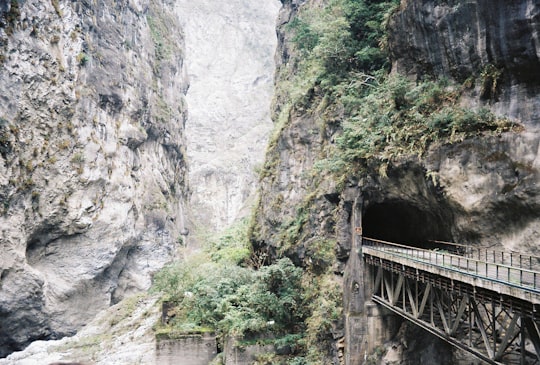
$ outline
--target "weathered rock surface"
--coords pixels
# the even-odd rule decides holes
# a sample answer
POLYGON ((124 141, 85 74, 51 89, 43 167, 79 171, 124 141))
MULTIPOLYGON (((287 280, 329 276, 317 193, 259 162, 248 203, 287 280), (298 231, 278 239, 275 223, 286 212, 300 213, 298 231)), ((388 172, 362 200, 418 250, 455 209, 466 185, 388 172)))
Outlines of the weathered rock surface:
POLYGON ((29 0, 22 2, 2 2, 0 37, 0 245, 0 357, 22 348, 33 340, 58 338, 73 333, 101 310, 121 300, 125 295, 148 288, 152 273, 174 257, 177 238, 182 228, 182 207, 185 200, 185 170, 183 125, 185 120, 184 94, 187 84, 183 62, 183 38, 181 29, 170 2, 156 0, 100 1, 99 6, 87 1, 78 2, 29 0))
POLYGON ((175 4, 186 35, 186 63, 190 78, 190 87, 186 96, 189 107, 189 116, 186 124, 187 150, 190 165, 189 178, 192 192, 190 205, 191 233, 207 234, 217 232, 228 226, 237 219, 249 213, 256 188, 256 167, 262 164, 267 139, 272 127, 270 116, 270 105, 273 89, 274 55, 276 44, 275 21, 280 4, 277 0, 262 1, 250 0, 234 0, 230 1, 206 0, 198 1, 180 0, 175 4))
POLYGON ((156 338, 152 328, 159 319, 160 314, 157 298, 140 295, 136 295, 99 313, 92 321, 74 336, 64 338, 60 340, 42 341, 35 341, 22 352, 14 352, 5 359, 0 359, 0 365, 41 365, 53 363, 76 363, 102 365, 110 364, 121 365, 148 364, 156 363, 156 338))
MULTIPOLYGON (((449 214, 437 223, 449 227, 449 231, 441 236, 459 241, 490 245, 501 245, 509 249, 528 251, 537 251, 535 240, 539 217, 537 213, 540 200, 538 184, 540 178, 538 166, 540 135, 537 131, 540 112, 540 5, 534 1, 432 1, 416 0, 402 2, 400 9, 389 21, 389 47, 393 60, 393 71, 418 78, 429 77, 447 77, 468 86, 470 91, 463 97, 462 103, 475 109, 485 107, 498 114, 515 119, 524 126, 524 131, 495 137, 476 138, 449 145, 434 146, 418 165, 432 180, 440 206, 449 214)), ((424 212, 432 212, 438 209, 434 206, 424 212)))
MULTIPOLYGON (((393 162, 385 177, 371 170, 364 176, 353 177, 341 192, 330 182, 331 178, 318 175, 312 170, 316 160, 325 158, 326 147, 332 144, 337 129, 331 124, 321 125, 317 105, 299 110, 293 109, 266 157, 266 167, 261 184, 261 198, 253 235, 257 248, 271 254, 287 254, 303 265, 311 265, 311 252, 318 239, 334 240, 337 261, 334 272, 349 275, 362 273, 361 267, 347 267, 356 228, 362 228, 365 236, 413 244, 425 244, 428 238, 538 253, 537 237, 540 224, 539 157, 540 135, 537 130, 540 101, 540 66, 538 40, 539 5, 533 1, 450 1, 404 0, 390 21, 389 47, 393 63, 392 71, 415 78, 446 77, 456 82, 471 84, 461 103, 476 110, 484 106, 499 115, 516 118, 525 130, 494 136, 482 135, 459 142, 433 145, 422 158, 412 157, 393 162)), ((294 17, 298 6, 321 7, 321 1, 285 1, 279 23, 278 82, 284 82, 294 70, 295 54, 290 48, 286 26, 294 17)), ((356 298, 346 293, 345 308, 355 308, 361 321, 364 296, 361 303, 348 303, 356 298)), ((356 343, 363 343, 366 329, 358 324, 356 343)), ((452 357, 451 350, 431 348, 432 353, 446 352, 442 364, 452 357)), ((397 361, 414 362, 414 354, 402 353, 397 361)), ((286 101, 278 94, 274 112, 278 113, 286 101)), ((363 361, 364 349, 354 354, 356 361, 363 361)), ((346 284, 362 278, 346 277, 346 284)), ((349 265, 359 265, 360 260, 350 260, 349 265)))
POLYGON ((472 108, 489 103, 492 110, 502 115, 506 115, 536 124, 540 121, 540 102, 537 96, 540 91, 540 70, 538 66, 540 55, 540 6, 537 1, 531 0, 508 1, 498 0, 458 1, 436 0, 416 0, 414 1, 402 1, 401 8, 390 20, 389 46, 393 59, 393 70, 399 73, 413 75, 418 78, 447 76, 461 82, 479 79, 471 87, 470 95, 473 100, 467 102, 472 108))

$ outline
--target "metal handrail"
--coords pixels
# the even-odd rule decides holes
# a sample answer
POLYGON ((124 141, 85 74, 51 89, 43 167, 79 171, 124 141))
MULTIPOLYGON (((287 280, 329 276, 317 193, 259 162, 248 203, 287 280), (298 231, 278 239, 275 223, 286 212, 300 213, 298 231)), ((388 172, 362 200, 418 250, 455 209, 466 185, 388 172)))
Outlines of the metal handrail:
POLYGON ((485 261, 496 263, 498 257, 504 263, 509 261, 509 265, 513 267, 516 265, 521 268, 527 268, 531 270, 536 266, 540 266, 540 257, 529 254, 525 255, 520 252, 514 251, 506 251, 491 249, 484 247, 473 247, 473 246, 438 240, 428 240, 431 242, 448 246, 453 246, 464 250, 464 256, 478 257, 480 260, 482 256, 485 257, 485 261), (492 261, 487 260, 492 258, 492 261), (478 253, 477 256, 473 254, 478 253))
POLYGON ((540 271, 511 266, 499 263, 494 263, 464 256, 447 253, 439 251, 425 249, 369 238, 363 238, 363 244, 379 251, 388 253, 400 257, 409 258, 413 257, 417 260, 437 267, 457 269, 464 274, 473 275, 490 280, 494 280, 505 283, 512 286, 518 286, 523 289, 527 290, 532 289, 536 291, 540 288, 540 282, 536 283, 540 278, 540 271), (385 246, 389 246, 396 249, 394 251, 386 249, 380 249, 385 246))

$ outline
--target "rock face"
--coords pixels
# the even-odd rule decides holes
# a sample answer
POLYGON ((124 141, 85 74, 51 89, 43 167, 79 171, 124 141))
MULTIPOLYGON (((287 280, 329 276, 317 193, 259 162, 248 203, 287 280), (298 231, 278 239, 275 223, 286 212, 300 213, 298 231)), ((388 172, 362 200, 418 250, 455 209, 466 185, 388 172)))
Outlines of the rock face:
POLYGON ((189 177, 191 189, 190 218, 192 222, 191 233, 207 234, 221 230, 249 212, 256 189, 256 167, 262 163, 267 139, 272 127, 270 116, 270 104, 272 97, 274 64, 273 57, 276 45, 275 22, 280 3, 276 1, 236 0, 228 1, 208 0, 196 1, 180 0, 175 3, 186 34, 186 63, 190 78, 190 88, 187 94, 189 113, 186 129, 190 166, 189 177))
POLYGON ((51 341, 35 341, 23 351, 13 353, 5 359, 0 359, 0 365, 34 365, 53 364, 110 364, 121 365, 144 364, 163 364, 156 359, 156 341, 155 334, 152 328, 159 319, 160 314, 158 302, 158 298, 141 295, 136 295, 101 312, 74 336, 51 341))
MULTIPOLYGON (((261 199, 253 234, 256 248, 274 255, 285 254, 304 266, 311 265, 315 244, 318 239, 334 240, 337 260, 333 269, 344 281, 345 308, 353 323, 350 327, 347 316, 345 336, 356 336, 352 342, 362 344, 369 335, 364 304, 369 298, 351 295, 352 283, 362 282, 361 260, 351 248, 361 228, 365 236, 412 244, 423 244, 430 239, 494 246, 538 254, 537 240, 540 224, 539 157, 540 135, 537 130, 540 101, 539 7, 536 1, 450 1, 404 0, 389 21, 388 47, 391 55, 392 72, 418 79, 445 77, 468 88, 460 103, 475 110, 484 107, 499 115, 517 119, 523 126, 523 131, 506 133, 499 136, 479 136, 456 142, 434 144, 422 158, 411 156, 392 163, 386 175, 370 170, 363 176, 352 176, 343 189, 335 188, 331 177, 313 173, 316 161, 324 157, 339 130, 339 120, 322 124, 324 107, 315 103, 303 109, 292 107, 278 137, 271 142, 261 183, 261 199)), ((322 1, 285 1, 279 22, 278 87, 293 73, 297 55, 291 50, 287 26, 294 18, 299 7, 320 8, 322 1)), ((351 364, 363 362, 365 349, 348 347, 345 351, 351 364)), ((441 347, 432 351, 446 354, 440 363, 448 363, 452 349, 441 347)), ((276 116, 287 101, 278 93, 274 111, 276 116)), ((403 353, 397 361, 415 363, 413 354, 403 353)), ((326 363, 338 363, 330 358, 326 363)))
POLYGON ((540 136, 538 129, 540 105, 540 45, 538 41, 540 33, 540 5, 533 1, 482 1, 464 2, 415 0, 402 2, 401 7, 389 22, 389 46, 393 60, 393 71, 419 79, 423 77, 446 77, 467 86, 470 90, 463 98, 462 103, 472 108, 486 107, 498 114, 519 120, 525 130, 519 133, 508 133, 498 137, 475 138, 451 145, 436 145, 417 165, 432 177, 434 196, 438 196, 438 203, 429 209, 423 209, 425 213, 441 211, 434 206, 441 206, 446 215, 439 214, 438 225, 448 227, 447 232, 438 236, 474 244, 501 245, 509 249, 533 252, 538 250, 535 240, 539 216, 537 212, 540 200, 537 184, 540 178, 538 165, 540 136))
POLYGON ((461 82, 481 76, 476 85, 471 89, 471 107, 489 103, 492 109, 500 114, 518 118, 524 121, 538 123, 539 119, 540 102, 538 98, 540 79, 538 64, 540 57, 540 5, 535 1, 514 1, 510 2, 502 0, 454 1, 439 0, 435 1, 416 1, 402 1, 400 10, 390 21, 389 46, 393 59, 393 70, 397 72, 412 75, 418 78, 447 76, 461 82))
POLYGON ((100 1, 99 6, 89 1, 29 1, 2 1, 0 37, 0 245, 0 357, 22 348, 33 340, 56 338, 73 333, 102 309, 121 300, 125 295, 148 288, 151 273, 173 258, 183 224, 185 181, 184 125, 186 114, 184 96, 188 84, 183 63, 183 34, 171 2, 159 0, 100 1))

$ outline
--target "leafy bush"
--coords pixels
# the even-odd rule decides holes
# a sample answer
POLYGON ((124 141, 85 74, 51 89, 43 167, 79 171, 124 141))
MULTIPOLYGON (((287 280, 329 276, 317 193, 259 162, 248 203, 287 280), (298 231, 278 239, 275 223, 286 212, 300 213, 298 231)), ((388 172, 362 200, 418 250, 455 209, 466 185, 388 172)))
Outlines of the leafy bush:
MULTIPOLYGON (((341 317, 341 287, 333 279, 334 275, 326 272, 318 274, 296 266, 287 258, 281 258, 272 264, 255 269, 241 266, 243 261, 232 260, 227 252, 245 238, 247 227, 243 222, 215 240, 211 240, 202 252, 190 255, 186 260, 169 265, 155 275, 152 292, 162 292, 163 300, 174 303, 174 308, 168 310, 170 319, 168 325, 156 327, 156 334, 178 335, 198 331, 212 329, 222 336, 237 336, 249 339, 262 335, 271 335, 266 337, 274 346, 289 354, 276 357, 276 363, 300 364, 315 363, 310 361, 321 354, 308 350, 310 346, 328 346, 330 339, 322 333, 330 328, 341 317)), ((332 243, 320 241, 314 244, 314 250, 321 250, 318 256, 321 262, 330 260, 332 243)))
POLYGON ((360 0, 331 0, 324 8, 315 10, 307 8, 301 8, 300 14, 289 23, 288 31, 292 33, 292 40, 295 48, 299 50, 302 57, 299 61, 299 70, 294 83, 302 84, 301 80, 311 80, 309 88, 319 85, 327 91, 340 82, 347 79, 351 72, 370 72, 386 68, 389 64, 385 50, 381 46, 385 41, 385 33, 386 21, 391 13, 397 8, 399 1, 395 0, 380 0, 376 1, 360 0))
POLYGON ((199 327, 212 327, 222 334, 237 335, 264 333, 268 328, 277 333, 289 330, 304 316, 302 301, 303 291, 301 287, 302 269, 294 266, 289 259, 281 259, 275 264, 264 267, 257 271, 223 263, 194 261, 174 264, 159 272, 155 277, 154 290, 163 292, 166 299, 178 303, 177 317, 173 325, 186 327, 186 323, 199 327))
POLYGON ((342 134, 336 138, 336 149, 331 157, 318 163, 320 168, 327 169, 344 179, 348 176, 360 173, 367 168, 380 167, 379 171, 383 174, 387 165, 401 156, 422 155, 432 143, 439 141, 452 143, 482 133, 497 133, 518 129, 517 124, 505 118, 498 117, 486 109, 474 110, 462 108, 458 104, 458 98, 461 92, 460 87, 450 85, 447 80, 427 81, 417 84, 399 76, 386 76, 382 74, 368 86, 363 85, 364 93, 360 90, 340 89, 344 96, 340 99, 343 103, 346 112, 342 134))
POLYGON ((206 250, 214 262, 229 262, 233 264, 240 264, 248 258, 250 254, 249 244, 247 232, 249 223, 247 219, 244 219, 229 228, 221 235, 216 239, 209 238, 206 250))
POLYGON ((307 365, 309 364, 306 358, 304 357, 299 356, 289 360, 287 363, 287 365, 307 365))
POLYGON ((306 289, 306 303, 309 303, 309 316, 306 320, 305 340, 307 352, 308 364, 322 364, 321 359, 324 359, 330 353, 333 341, 332 332, 334 325, 340 321, 343 315, 342 298, 342 288, 331 273, 319 276, 306 276, 304 282, 306 289))
POLYGON ((318 43, 319 41, 319 35, 311 29, 311 27, 309 23, 299 18, 294 18, 288 25, 289 30, 294 34, 292 39, 299 49, 309 54, 318 43))

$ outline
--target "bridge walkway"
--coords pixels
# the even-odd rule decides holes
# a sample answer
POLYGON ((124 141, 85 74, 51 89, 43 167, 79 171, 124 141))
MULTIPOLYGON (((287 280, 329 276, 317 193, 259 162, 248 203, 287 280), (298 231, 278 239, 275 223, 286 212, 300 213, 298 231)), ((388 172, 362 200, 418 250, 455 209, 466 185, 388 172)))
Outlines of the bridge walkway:
POLYGON ((449 251, 424 249, 367 238, 363 238, 361 252, 369 272, 368 286, 373 300, 397 314, 484 361, 491 364, 540 364, 540 274, 537 258, 517 253, 494 252, 483 250, 473 250, 463 246, 449 251))

